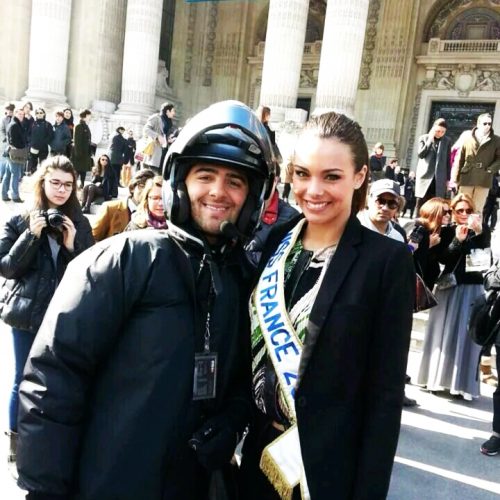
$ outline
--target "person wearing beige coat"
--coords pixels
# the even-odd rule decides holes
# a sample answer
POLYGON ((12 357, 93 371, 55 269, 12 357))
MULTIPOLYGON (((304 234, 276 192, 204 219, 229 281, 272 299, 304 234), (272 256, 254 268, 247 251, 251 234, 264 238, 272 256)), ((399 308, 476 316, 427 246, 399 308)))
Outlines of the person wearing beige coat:
POLYGON ((492 126, 492 118, 490 114, 486 113, 478 116, 477 125, 472 130, 471 135, 464 142, 461 149, 458 154, 459 156, 452 170, 451 180, 459 185, 459 191, 472 197, 477 209, 482 210, 488 194, 489 189, 492 185, 493 176, 497 174, 500 169, 500 137, 494 134, 492 126))
POLYGON ((131 220, 132 213, 136 210, 138 204, 143 190, 147 180, 154 176, 153 170, 143 169, 136 173, 129 184, 130 197, 125 200, 117 200, 109 202, 103 204, 92 226, 92 232, 95 240, 99 241, 123 232, 131 220))

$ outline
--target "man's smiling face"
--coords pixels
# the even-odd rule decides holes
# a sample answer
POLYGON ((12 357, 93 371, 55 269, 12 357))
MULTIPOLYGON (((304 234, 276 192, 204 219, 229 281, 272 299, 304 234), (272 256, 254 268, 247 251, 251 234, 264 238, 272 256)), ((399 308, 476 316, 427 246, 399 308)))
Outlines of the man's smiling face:
POLYGON ((191 215, 194 221, 205 234, 209 242, 214 242, 220 234, 220 224, 225 221, 236 222, 249 190, 247 177, 236 169, 210 164, 199 163, 191 167, 185 181, 191 208, 191 215))

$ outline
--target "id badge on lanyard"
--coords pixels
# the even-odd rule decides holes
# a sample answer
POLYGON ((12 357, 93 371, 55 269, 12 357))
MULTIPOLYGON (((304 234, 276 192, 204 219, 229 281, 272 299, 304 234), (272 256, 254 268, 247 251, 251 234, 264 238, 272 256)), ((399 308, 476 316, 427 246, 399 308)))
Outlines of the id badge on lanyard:
POLYGON ((217 365, 217 352, 210 352, 210 312, 207 316, 204 340, 204 351, 200 353, 195 353, 194 364, 193 393, 193 400, 201 400, 212 399, 216 397, 217 365))

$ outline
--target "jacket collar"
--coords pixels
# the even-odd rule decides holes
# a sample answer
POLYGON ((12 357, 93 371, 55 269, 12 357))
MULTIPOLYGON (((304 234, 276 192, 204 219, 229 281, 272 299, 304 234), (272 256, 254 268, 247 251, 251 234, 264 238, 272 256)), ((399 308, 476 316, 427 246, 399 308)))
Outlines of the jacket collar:
POLYGON ((303 348, 302 355, 299 367, 297 386, 298 388, 305 373, 320 334, 323 328, 329 312, 332 305, 342 284, 348 275, 351 268, 358 258, 358 246, 362 241, 363 237, 361 224, 355 215, 352 215, 348 221, 343 234, 339 242, 337 249, 327 270, 309 317, 307 338, 303 348))

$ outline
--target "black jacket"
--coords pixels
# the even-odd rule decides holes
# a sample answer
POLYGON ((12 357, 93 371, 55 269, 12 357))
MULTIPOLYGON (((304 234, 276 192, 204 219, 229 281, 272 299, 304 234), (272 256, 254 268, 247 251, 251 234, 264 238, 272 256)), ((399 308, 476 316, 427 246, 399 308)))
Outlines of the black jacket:
POLYGON ((125 160, 128 154, 128 142, 121 134, 117 133, 112 139, 109 153, 110 159, 111 164, 119 164, 121 165, 125 163, 125 160))
MULTIPOLYGON (((312 500, 381 500, 386 498, 399 434, 414 299, 415 279, 411 254, 405 245, 363 227, 353 216, 348 222, 325 276, 310 314, 307 333, 299 368, 295 401, 301 450, 312 500)), ((288 230, 296 224, 296 220, 282 226, 270 235, 259 267, 261 271, 288 230)), ((256 439, 250 430, 247 440, 256 439)))
POLYGON ((131 137, 130 137, 126 139, 127 143, 127 151, 124 160, 124 164, 131 163, 129 164, 134 165, 135 161, 136 143, 136 141, 131 137))
POLYGON ((60 125, 54 124, 53 131, 53 138, 50 144, 51 149, 52 153, 62 154, 66 154, 67 147, 72 142, 72 136, 71 131, 66 123, 62 122, 60 125))
POLYGON ((415 223, 415 227, 420 229, 422 237, 417 249, 413 254, 416 270, 422 277, 427 287, 432 290, 441 272, 439 260, 441 256, 448 246, 450 242, 450 236, 447 229, 442 227, 440 234, 442 240, 436 245, 429 247, 430 243, 430 231, 422 224, 417 220, 415 223), (442 233, 444 229, 444 237, 442 233))
POLYGON ((482 249, 490 247, 491 235, 489 228, 483 224, 483 230, 481 234, 476 236, 474 232, 470 230, 465 242, 461 242, 455 237, 456 225, 447 226, 442 229, 440 234, 441 238, 440 246, 442 249, 438 257, 439 261, 445 265, 443 273, 447 273, 454 272, 458 284, 483 284, 483 278, 482 273, 478 271, 466 272, 466 256, 470 253, 472 249, 482 249))
POLYGON ((31 141, 31 134, 33 125, 35 121, 32 115, 28 119, 26 116, 21 123, 23 129, 26 145, 30 145, 31 141))
POLYGON ((28 144, 26 139, 25 132, 21 123, 17 117, 13 117, 8 128, 7 133, 7 138, 9 145, 19 149, 25 148, 28 144))
POLYGON ((52 140, 54 135, 53 129, 51 124, 44 119, 37 119, 34 123, 31 130, 31 138, 30 147, 37 149, 41 152, 48 152, 48 146, 52 140))
POLYGON ((84 120, 80 120, 79 124, 76 125, 74 129, 74 145, 72 151, 72 155, 71 159, 75 168, 79 172, 83 172, 91 170, 92 163, 91 138, 91 131, 87 124, 84 120))
POLYGON ((197 499, 193 490, 200 481, 195 454, 188 446, 188 440, 204 421, 215 415, 227 416, 227 425, 241 432, 249 418, 250 369, 246 282, 242 274, 241 257, 215 264, 218 295, 214 296, 211 317, 210 349, 218 353, 217 394, 215 399, 203 402, 192 402, 194 354, 203 350, 209 280, 209 268, 198 246, 192 248, 175 240, 164 231, 139 231, 120 235, 99 243, 71 263, 55 295, 33 346, 20 390, 19 438, 17 456, 20 485, 29 490, 63 495, 67 498, 82 500, 120 499, 127 500, 197 499))
POLYGON ((53 260, 45 228, 40 238, 36 238, 29 230, 28 214, 14 216, 5 223, 0 233, 0 275, 4 278, 2 287, 0 291, 0 316, 4 322, 16 328, 36 333, 41 323, 46 310, 57 286, 62 277, 69 262, 77 255, 94 243, 90 225, 87 219, 82 215, 78 214, 73 220, 76 230, 74 254, 70 252, 61 244, 56 267, 53 260))
POLYGON ((294 218, 298 215, 298 211, 287 203, 280 199, 278 201, 278 211, 277 220, 272 224, 267 224, 261 220, 259 229, 256 231, 252 240, 246 247, 247 252, 247 256, 252 264, 256 267, 258 264, 267 239, 272 230, 278 226, 281 225, 294 218))

